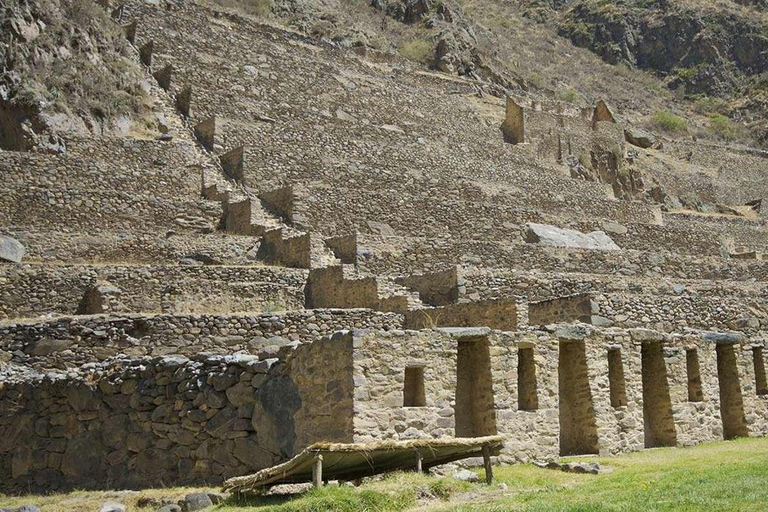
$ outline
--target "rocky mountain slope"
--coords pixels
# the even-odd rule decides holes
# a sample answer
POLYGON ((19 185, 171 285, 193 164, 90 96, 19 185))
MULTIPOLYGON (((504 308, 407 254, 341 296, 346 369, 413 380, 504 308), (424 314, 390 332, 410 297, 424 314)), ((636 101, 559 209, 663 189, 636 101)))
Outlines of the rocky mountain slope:
POLYGON ((147 89, 142 68, 131 57, 133 52, 122 30, 110 18, 105 9, 89 0, 24 0, 5 3, 0 13, 0 60, 4 69, 0 81, 0 148, 15 150, 40 149, 55 152, 65 151, 59 133, 100 135, 108 133, 127 134, 131 127, 132 119, 137 120, 147 113, 147 89))
POLYGON ((766 143, 766 125, 764 121, 766 109, 765 91, 768 84, 765 72, 768 61, 768 17, 765 3, 760 1, 739 1, 701 2, 685 0, 607 2, 598 0, 577 0, 568 2, 530 2, 530 10, 526 14, 557 28, 559 34, 571 40, 575 45, 589 49, 609 63, 619 66, 652 70, 669 87, 711 114, 725 115, 735 122, 747 127, 753 137, 761 143, 766 143))

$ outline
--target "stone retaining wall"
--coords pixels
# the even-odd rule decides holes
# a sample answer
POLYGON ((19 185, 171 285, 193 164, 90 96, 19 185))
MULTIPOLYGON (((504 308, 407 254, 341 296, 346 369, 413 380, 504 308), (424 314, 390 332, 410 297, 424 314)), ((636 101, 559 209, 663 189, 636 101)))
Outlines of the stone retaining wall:
POLYGON ((0 416, 0 480, 3 491, 50 491, 76 488, 130 488, 167 485, 217 483, 226 478, 270 465, 280 459, 279 454, 269 452, 260 446, 253 416, 257 389, 267 383, 279 365, 250 356, 201 357, 193 362, 180 357, 125 359, 94 365, 69 374, 36 374, 21 382, 0 382, 0 403, 6 413, 0 416))
POLYGON ((0 487, 5 492, 217 483, 228 476, 246 474, 288 458, 317 440, 345 442, 427 437, 507 435, 502 461, 525 461, 588 453, 608 455, 662 445, 689 445, 710 440, 768 434, 768 397, 763 374, 765 342, 749 340, 739 333, 690 331, 670 335, 645 329, 601 329, 563 324, 542 330, 503 333, 481 328, 410 331, 345 331, 308 343, 292 343, 260 357, 249 355, 214 356, 120 357, 67 370, 39 372, 13 362, 0 367, 0 487))
POLYGON ((272 267, 229 267, 209 265, 67 265, 44 267, 37 265, 5 265, 0 268, 0 319, 32 317, 51 314, 60 315, 76 314, 85 293, 99 281, 105 281, 118 288, 120 292, 111 312, 116 313, 140 312, 145 313, 208 313, 296 309, 303 309, 303 289, 307 271, 272 267))
POLYGON ((180 485, 215 485, 230 477, 251 473, 290 458, 307 445, 320 439, 341 442, 351 440, 352 388, 351 358, 338 358, 339 347, 346 347, 345 338, 336 336, 313 344, 286 347, 273 358, 261 359, 252 355, 214 356, 202 354, 191 360, 180 356, 124 358, 84 366, 77 371, 40 373, 25 371, 0 373, 0 481, 0 492, 48 492, 85 488, 129 488, 180 485), (318 372, 306 371, 319 364, 318 372), (312 384, 322 380, 322 388, 312 384))
POLYGON ((224 354, 244 352, 254 354, 274 353, 281 347, 298 341, 309 342, 341 330, 365 327, 380 330, 402 328, 403 315, 360 309, 321 309, 253 315, 129 315, 124 317, 102 316, 69 317, 40 323, 24 323, 0 325, 0 353, 10 354, 12 362, 56 367, 99 361, 122 354, 133 356, 179 354, 190 356, 202 351, 224 354))

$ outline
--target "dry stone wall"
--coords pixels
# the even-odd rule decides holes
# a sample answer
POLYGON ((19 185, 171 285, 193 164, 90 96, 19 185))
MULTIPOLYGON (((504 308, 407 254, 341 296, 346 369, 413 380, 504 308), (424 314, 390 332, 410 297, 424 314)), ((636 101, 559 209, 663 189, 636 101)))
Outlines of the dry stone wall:
POLYGON ((403 237, 383 239, 367 235, 359 242, 362 247, 371 251, 371 255, 359 262, 360 267, 374 274, 402 275, 428 271, 444 267, 446 263, 468 265, 483 268, 512 268, 522 270, 537 270, 543 272, 565 272, 589 274, 634 276, 655 274, 672 279, 683 279, 718 280, 722 279, 745 280, 753 279, 763 282, 768 276, 768 262, 757 260, 738 260, 712 256, 695 257, 681 253, 655 250, 651 251, 630 250, 614 251, 601 251, 540 247, 534 244, 504 244, 488 240, 456 240, 445 237, 428 239, 403 237))
POLYGON ((0 232, 18 239, 29 249, 25 262, 64 263, 86 263, 98 262, 151 264, 156 263, 176 264, 189 261, 188 255, 206 255, 214 261, 237 265, 252 264, 250 253, 256 242, 252 237, 240 236, 221 236, 196 232, 194 228, 187 230, 175 224, 160 237, 157 232, 134 230, 128 232, 121 230, 105 230, 86 232, 64 232, 60 229, 31 226, 0 228, 0 232))
POLYGON ((122 354, 134 356, 178 354, 191 356, 200 351, 223 354, 236 353, 262 354, 274 352, 296 341, 309 342, 341 330, 358 328, 393 329, 402 327, 402 315, 359 309, 318 309, 280 313, 265 313, 257 315, 147 315, 69 317, 40 323, 24 323, 0 325, 0 351, 10 355, 11 361, 45 368, 46 364, 59 367, 102 361, 122 354))
POLYGON ((260 447, 254 425, 254 406, 259 388, 269 381, 276 360, 259 361, 255 356, 200 356, 193 360, 179 357, 119 359, 108 363, 90 365, 71 373, 34 374, 21 381, 2 381, 0 400, 5 412, 0 419, 3 443, 0 447, 0 472, 3 491, 50 491, 77 488, 131 488, 164 485, 217 483, 230 476, 243 474, 276 462, 280 456, 260 447))
POLYGON ((251 473, 292 457, 308 444, 320 440, 345 442, 352 439, 353 395, 351 337, 343 334, 326 337, 313 344, 285 346, 272 357, 261 359, 253 355, 222 355, 198 354, 190 359, 178 355, 159 357, 120 357, 101 363, 88 364, 70 372, 42 372, 8 369, 0 374, 0 404, 5 412, 0 418, 0 489, 4 492, 46 492, 76 488, 131 488, 164 485, 213 485, 233 476, 251 473))
POLYGON ((534 302, 528 304, 528 317, 530 325, 544 325, 558 323, 564 323, 580 321, 586 323, 591 323, 592 307, 591 300, 591 296, 587 294, 579 294, 565 297, 561 297, 544 301, 534 302))
POLYGON ((119 289, 119 299, 110 310, 114 313, 202 313, 303 309, 303 290, 307 271, 265 267, 229 267, 210 265, 195 266, 131 265, 61 265, 46 267, 38 265, 0 266, 0 281, 4 284, 0 290, 0 319, 32 317, 52 314, 71 315, 77 312, 87 291, 99 281, 106 281, 119 289))
POLYGON ((374 67, 356 55, 212 5, 185 3, 166 7, 130 0, 123 9, 131 43, 162 90, 148 83, 159 114, 176 107, 184 119, 157 117, 160 140, 71 138, 63 155, 0 153, 9 188, 0 205, 1 231, 27 246, 26 264, 0 267, 0 365, 0 455, 0 486, 3 491, 212 483, 284 460, 312 442, 507 434, 503 461, 586 453, 605 455, 652 447, 768 433, 764 355, 768 263, 756 258, 764 249, 765 221, 665 211, 647 201, 635 163, 664 162, 670 157, 708 165, 675 189, 673 173, 661 172, 661 185, 707 202, 739 205, 759 199, 762 161, 727 151, 725 168, 708 149, 690 153, 687 143, 670 141, 667 155, 625 150, 623 128, 605 103, 580 111, 527 98, 498 133, 504 102, 479 94, 475 84, 414 72, 413 65, 389 56, 374 67), (525 243, 521 227, 530 222, 586 232, 604 229, 621 249, 608 252, 554 248, 525 243), (580 324, 527 328, 578 319, 613 328, 599 329, 580 324), (444 324, 455 327, 420 331, 402 329, 444 324), (755 252, 755 260, 728 258, 735 253, 755 252), (255 260, 299 269, 255 267, 255 260), (701 332, 693 327, 741 332, 701 332))
POLYGON ((404 328, 415 330, 436 327, 489 327, 493 329, 508 331, 516 330, 518 326, 518 307, 516 299, 494 299, 441 306, 433 308, 415 309, 409 310, 404 313, 404 328))
POLYGON ((671 428, 672 444, 687 445, 730 437, 724 429, 730 415, 741 419, 741 435, 764 436, 768 427, 766 396, 757 392, 754 357, 762 352, 740 335, 697 331, 672 335, 644 329, 621 330, 562 325, 548 332, 489 333, 487 329, 444 329, 431 332, 396 331, 360 335, 355 354, 356 440, 453 436, 459 416, 477 413, 463 409, 459 399, 461 344, 487 339, 490 357, 487 365, 476 367, 475 378, 491 375, 493 401, 490 406, 498 433, 509 435, 501 458, 523 461, 576 453, 598 453, 605 456, 655 446, 656 433, 646 426, 645 417, 671 428), (425 389, 425 406, 403 408, 403 374, 408 367, 422 367, 425 389), (535 385, 526 384, 527 393, 534 393, 538 400, 522 407, 522 375, 534 374, 535 385), (698 376, 690 373, 686 355, 694 350, 698 358, 698 376), (697 382, 702 397, 690 401, 690 380, 697 382), (730 372, 721 369, 723 346, 729 354, 730 372), (722 398, 723 387, 740 396, 739 402, 722 398), (654 361, 641 356, 649 347, 660 356, 654 361), (520 358, 519 351, 533 349, 533 359, 520 358), (532 364, 534 369, 520 372, 519 364, 532 364), (613 372, 608 371, 609 359, 613 359, 613 372), (650 371, 648 381, 641 376, 650 371))

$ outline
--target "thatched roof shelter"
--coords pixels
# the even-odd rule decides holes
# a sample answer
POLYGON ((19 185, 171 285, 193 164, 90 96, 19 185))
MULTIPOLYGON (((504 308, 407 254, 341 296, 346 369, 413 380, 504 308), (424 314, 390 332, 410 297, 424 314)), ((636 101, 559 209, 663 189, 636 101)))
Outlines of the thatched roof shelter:
POLYGON ((244 493, 258 493, 274 485, 296 483, 306 483, 318 478, 318 462, 321 466, 322 478, 329 480, 352 480, 396 470, 423 469, 471 457, 495 455, 499 453, 504 439, 502 435, 474 438, 419 439, 404 441, 389 440, 363 443, 334 443, 322 442, 313 444, 291 459, 281 464, 267 468, 250 475, 231 478, 224 483, 224 491, 244 493))

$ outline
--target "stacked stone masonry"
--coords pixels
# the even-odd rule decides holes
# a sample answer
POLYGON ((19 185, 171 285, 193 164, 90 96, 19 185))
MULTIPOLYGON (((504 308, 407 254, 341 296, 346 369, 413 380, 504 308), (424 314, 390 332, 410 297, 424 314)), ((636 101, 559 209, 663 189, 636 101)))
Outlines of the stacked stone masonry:
POLYGON ((516 89, 503 98, 485 94, 482 82, 445 78, 384 52, 346 50, 213 5, 185 1, 167 9, 150 2, 127 0, 121 13, 128 37, 147 70, 146 84, 161 138, 129 130, 107 136, 64 135, 64 154, 0 151, 4 193, 0 202, 0 234, 18 239, 26 251, 21 263, 0 262, 0 492, 217 483, 285 460, 316 440, 345 442, 426 437, 505 435, 503 462, 526 461, 576 454, 609 455, 658 446, 686 446, 705 441, 768 434, 768 384, 764 362, 768 325, 768 228, 759 206, 767 193, 763 153, 677 138, 648 148, 630 147, 621 118, 602 99, 584 110, 516 89), (527 222, 587 233, 600 231, 620 249, 611 251, 545 246, 523 237, 527 222))
POLYGON ((756 345, 740 334, 693 331, 672 335, 646 329, 600 329, 584 325, 558 324, 548 329, 504 332, 481 328, 455 328, 415 331, 345 331, 311 341, 286 345, 262 359, 255 355, 221 355, 116 357, 68 371, 27 371, 2 377, 0 399, 7 414, 1 418, 0 473, 4 491, 81 487, 120 487, 218 482, 231 475, 255 471, 292 456, 314 441, 362 442, 388 438, 404 440, 423 437, 505 435, 507 439, 499 459, 510 462, 588 453, 608 455, 664 445, 687 446, 701 441, 768 434, 768 398, 764 384, 764 344, 756 345), (407 406, 406 376, 416 368, 424 399, 407 406), (692 376, 691 356, 698 361, 692 376))

